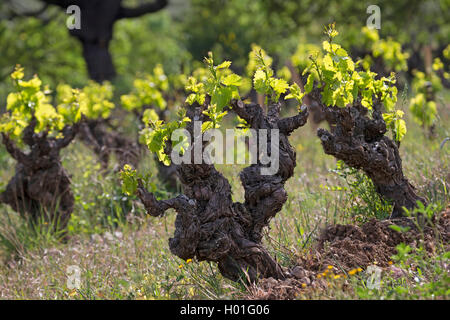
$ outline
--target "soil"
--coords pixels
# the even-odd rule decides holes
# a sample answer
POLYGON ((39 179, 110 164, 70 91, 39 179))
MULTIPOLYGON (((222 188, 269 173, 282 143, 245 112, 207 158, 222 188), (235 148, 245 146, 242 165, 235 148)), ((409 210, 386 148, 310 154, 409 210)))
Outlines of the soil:
POLYGON ((333 266, 332 270, 337 274, 346 273, 353 269, 360 268, 364 270, 369 266, 375 264, 383 269, 392 268, 390 264, 391 258, 396 252, 396 246, 402 242, 409 245, 414 249, 423 241, 424 246, 429 254, 433 254, 436 249, 436 238, 445 245, 446 249, 450 249, 450 206, 443 213, 435 228, 427 226, 423 229, 423 235, 413 222, 412 218, 403 217, 398 219, 378 221, 374 219, 360 226, 350 225, 331 225, 324 228, 320 234, 316 243, 305 256, 298 258, 296 265, 289 270, 291 275, 288 279, 281 280, 272 278, 263 279, 255 286, 251 288, 251 295, 246 298, 253 299, 294 299, 298 293, 305 288, 322 288, 326 285, 323 280, 318 279, 317 275, 324 272, 328 266, 333 266), (398 232, 389 227, 393 224, 402 227, 410 227, 407 232, 398 232))

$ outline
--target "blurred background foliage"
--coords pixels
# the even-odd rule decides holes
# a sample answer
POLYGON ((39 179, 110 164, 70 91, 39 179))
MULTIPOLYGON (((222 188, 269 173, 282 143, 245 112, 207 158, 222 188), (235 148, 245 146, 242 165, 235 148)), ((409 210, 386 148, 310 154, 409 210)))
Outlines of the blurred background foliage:
MULTIPOLYGON (((432 52, 432 57, 440 57, 450 42, 450 0, 362 0, 169 0, 169 5, 163 10, 137 18, 120 20, 116 23, 110 49, 118 76, 114 80, 114 102, 119 105, 121 95, 132 92, 135 77, 146 79, 160 63, 168 76, 190 73, 209 52, 213 51, 216 61, 231 60, 233 72, 245 74, 251 48, 256 43, 272 57, 277 76, 288 78, 286 64, 288 58, 301 72, 309 63, 308 54, 321 46, 324 25, 335 21, 339 34, 337 41, 353 55, 369 60, 375 57, 366 56, 374 45, 370 40, 371 34, 363 30, 369 15, 366 11, 369 5, 376 4, 381 8, 381 28, 379 38, 388 41, 376 43, 391 56, 382 57, 389 68, 413 74, 411 66, 420 70, 409 84, 400 89, 398 105, 405 113, 408 129, 401 150, 406 175, 418 185, 418 190, 439 207, 448 205, 449 158, 448 153, 449 121, 449 91, 443 92, 437 70, 426 72, 423 61, 427 52, 432 52), (398 42, 414 63, 404 68, 399 52, 389 37, 398 42), (434 123, 424 123, 431 117, 423 105, 434 105, 434 123), (412 112, 408 111, 408 96, 414 93, 412 112), (417 117, 423 122, 409 127, 413 117, 417 117), (420 125, 426 127, 428 134, 424 135, 420 125)), ((0 270, 0 283, 5 297, 34 298, 83 298, 104 299, 141 298, 145 293, 150 298, 229 298, 236 290, 230 283, 223 280, 209 264, 180 264, 180 260, 168 252, 167 242, 173 231, 175 216, 170 214, 162 219, 144 218, 132 197, 124 196, 112 163, 109 174, 105 174, 95 154, 81 142, 69 145, 63 156, 63 164, 72 175, 72 188, 75 198, 75 208, 69 226, 70 234, 90 237, 59 247, 63 253, 59 259, 46 254, 48 247, 56 245, 51 237, 41 239, 30 234, 30 228, 5 206, 0 215, 0 235, 14 235, 11 249, 21 252, 30 248, 37 251, 25 260, 27 268, 16 268, 9 264, 0 270), (73 265, 77 259, 83 263, 85 283, 81 294, 65 289, 67 277, 64 266, 73 265), (122 241, 107 239, 116 237, 122 241)), ((271 252, 284 266, 291 262, 293 252, 300 256, 309 249, 321 225, 327 224, 363 222, 372 217, 384 218, 389 207, 373 194, 373 187, 363 175, 338 166, 331 176, 328 168, 336 168, 335 159, 324 154, 316 135, 317 124, 308 121, 312 130, 297 130, 291 138, 296 151, 300 155, 295 177, 286 182, 290 195, 281 215, 275 218, 267 238, 271 252)), ((67 14, 60 8, 51 6, 36 15, 26 16, 26 12, 36 12, 43 8, 41 0, 0 0, 0 114, 5 109, 7 93, 13 91, 10 75, 17 63, 25 67, 26 79, 35 73, 56 93, 57 85, 64 83, 81 89, 89 83, 89 78, 80 42, 69 34, 66 25, 67 14)), ((442 288, 448 292, 448 283, 444 281, 438 263, 440 258, 431 256, 422 269, 429 280, 424 287, 411 278, 406 288, 402 277, 396 287, 386 280, 385 290, 369 297, 364 281, 348 287, 350 297, 371 298, 417 298, 407 290, 428 291, 419 298, 435 298, 435 293, 442 288)), ((115 108, 111 126, 115 131, 135 138, 140 127, 136 116, 123 108, 115 108)), ((0 191, 12 176, 15 163, 0 142, 0 191)), ((243 190, 237 174, 244 167, 220 165, 219 169, 229 179, 233 190, 243 190)), ((151 177, 149 189, 162 199, 171 197, 162 180, 155 174, 151 177)), ((148 153, 138 168, 143 172, 156 172, 157 164, 154 156, 148 153)), ((335 285, 326 297, 347 297, 335 285)), ((135 6, 153 0, 123 0, 124 6, 135 6)), ((441 62, 448 76, 450 48, 441 62)), ((244 201, 242 192, 234 192, 233 201, 244 201)), ((7 249, 0 239, 0 261, 7 249)), ((166 99, 171 103, 178 100, 173 96, 166 99)))
MULTIPOLYGON (((369 15, 366 11, 371 1, 336 0, 329 1, 311 0, 170 0, 167 8, 159 12, 132 19, 124 19, 116 23, 110 49, 119 75, 114 82, 118 95, 129 91, 134 77, 139 74, 150 73, 156 64, 161 63, 168 74, 187 72, 192 68, 191 61, 201 60, 211 49, 218 60, 229 59, 233 61, 233 68, 239 72, 244 70, 252 43, 260 45, 273 57, 275 66, 282 66, 295 51, 299 43, 320 43, 322 29, 325 24, 335 21, 340 32, 340 42, 345 47, 358 47, 361 37, 361 30, 369 15)), ((0 97, 3 102, 10 87, 8 76, 16 64, 22 64, 30 75, 36 73, 54 88, 57 83, 64 82, 77 87, 83 86, 88 79, 80 45, 77 40, 69 36, 65 23, 67 16, 61 9, 51 6, 39 15, 29 17, 22 14, 41 8, 43 4, 38 0, 10 0, 0 2, 0 97)), ((380 34, 382 38, 392 37, 403 44, 404 49, 421 54, 422 46, 429 46, 434 50, 443 49, 450 41, 450 0, 431 0, 427 1, 405 0, 392 1, 380 0, 376 3, 381 9, 381 27, 380 34)), ((123 5, 132 6, 151 1, 125 0, 123 5)))

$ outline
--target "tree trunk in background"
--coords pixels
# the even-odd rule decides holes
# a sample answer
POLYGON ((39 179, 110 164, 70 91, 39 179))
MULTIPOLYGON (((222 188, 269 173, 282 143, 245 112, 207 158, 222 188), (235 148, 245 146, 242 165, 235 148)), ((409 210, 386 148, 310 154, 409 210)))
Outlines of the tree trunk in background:
POLYGON ((83 54, 88 70, 90 78, 98 82, 108 80, 112 80, 116 74, 115 68, 109 50, 109 45, 113 35, 113 28, 116 21, 123 18, 130 18, 139 17, 145 14, 155 12, 161 10, 168 4, 168 0, 156 0, 152 3, 148 4, 144 4, 135 8, 127 8, 122 6, 122 0, 41 0, 49 4, 53 4, 62 7, 65 11, 69 6, 74 5, 78 6, 81 10, 81 28, 70 30, 70 34, 80 40, 83 47, 83 54))
POLYGON ((111 80, 116 76, 116 72, 108 46, 110 42, 101 44, 99 43, 91 43, 81 40, 83 48, 83 55, 88 69, 89 77, 94 80, 100 83, 106 80, 111 80))

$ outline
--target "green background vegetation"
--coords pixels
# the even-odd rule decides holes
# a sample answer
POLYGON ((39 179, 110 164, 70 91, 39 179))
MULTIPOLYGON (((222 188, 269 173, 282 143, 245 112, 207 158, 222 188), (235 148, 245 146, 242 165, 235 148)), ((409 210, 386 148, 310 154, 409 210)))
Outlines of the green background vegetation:
MULTIPOLYGON (((44 229, 35 232, 7 206, 0 206, 0 298, 70 299, 208 299, 245 297, 252 290, 223 278, 213 264, 182 261, 170 253, 167 242, 174 229, 174 213, 161 218, 145 217, 143 207, 130 196, 124 196, 116 172, 103 173, 93 152, 77 140, 62 152, 64 166, 72 176, 72 188, 77 203, 69 225, 70 241, 63 244, 44 229), (67 288, 66 267, 76 265, 81 268, 82 290, 74 291, 67 288)), ((324 25, 335 21, 340 34, 336 41, 349 50, 364 47, 361 34, 367 18, 368 1, 215 0, 173 0, 166 10, 139 18, 122 20, 116 24, 110 49, 119 76, 113 81, 115 105, 120 105, 120 95, 131 92, 134 78, 152 73, 156 64, 161 64, 169 77, 180 74, 189 74, 211 50, 216 61, 231 60, 233 72, 244 74, 252 44, 258 44, 274 58, 274 70, 280 70, 297 50, 300 42, 321 45, 324 25)), ((287 182, 288 200, 279 214, 273 220, 264 240, 265 244, 283 266, 292 266, 297 258, 309 250, 320 229, 327 224, 345 223, 360 224, 373 217, 381 219, 387 217, 387 205, 379 200, 366 176, 338 167, 335 158, 325 155, 315 133, 316 125, 310 123, 292 135, 291 142, 297 152, 297 165, 294 176, 287 182)), ((0 8, 0 111, 6 107, 6 98, 13 86, 9 76, 17 63, 23 66, 28 78, 35 73, 54 90, 61 82, 81 89, 89 82, 80 44, 68 34, 65 24, 66 15, 57 8, 50 9, 44 17, 12 17, 10 8, 2 1, 0 8)), ((439 212, 449 205, 450 142, 440 147, 441 142, 450 135, 450 92, 444 88, 436 94, 436 109, 433 134, 416 122, 409 110, 409 102, 414 93, 410 90, 411 70, 405 70, 398 73, 402 83, 396 108, 403 111, 408 130, 400 149, 405 174, 439 212)), ((364 275, 354 275, 347 286, 340 280, 332 280, 325 291, 308 290, 297 298, 353 299, 388 298, 400 299, 448 297, 449 276, 443 265, 448 264, 448 253, 443 248, 434 258, 417 251, 393 259, 395 264, 409 272, 412 265, 420 265, 422 270, 421 284, 410 277, 395 279, 385 272, 380 290, 367 290, 364 275)), ((450 4, 448 0, 420 1, 384 1, 378 1, 382 14, 380 38, 385 39, 389 37, 401 43, 403 50, 411 55, 417 54, 423 59, 423 47, 429 47, 437 56, 450 42, 450 4)), ((13 175, 15 163, 0 144, 0 191, 13 175)), ((237 173, 241 166, 218 166, 232 184, 234 201, 243 201, 243 193, 237 173)), ((174 196, 154 174, 150 179, 151 190, 161 197, 174 196)), ((135 117, 126 113, 121 122, 124 131, 131 136, 137 132, 135 117)), ((147 154, 141 162, 140 172, 156 173, 156 163, 152 154, 147 154)), ((295 108, 284 108, 284 114, 295 114, 295 108)), ((232 120, 226 118, 224 127, 232 127, 232 120)), ((447 73, 449 60, 444 60, 447 73)), ((138 1, 125 1, 131 5, 138 1)), ((112 158, 110 168, 115 166, 112 158)))

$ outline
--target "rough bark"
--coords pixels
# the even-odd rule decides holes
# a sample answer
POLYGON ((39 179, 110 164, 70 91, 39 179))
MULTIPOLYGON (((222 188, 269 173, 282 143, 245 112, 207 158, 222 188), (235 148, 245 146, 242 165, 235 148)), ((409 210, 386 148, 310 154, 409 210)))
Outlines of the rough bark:
POLYGON ((105 120, 89 120, 82 123, 79 134, 81 141, 91 148, 98 157, 101 163, 103 169, 106 169, 108 165, 109 159, 112 153, 116 155, 118 163, 121 169, 126 164, 130 164, 136 168, 140 157, 140 149, 138 144, 115 132, 107 129, 107 125, 105 120))
MULTIPOLYGON (((258 104, 245 104, 241 101, 233 101, 231 109, 250 124, 252 129, 267 129, 269 154, 270 152, 270 131, 279 128, 279 171, 273 175, 262 175, 260 170, 263 166, 259 160, 243 170, 239 176, 245 191, 245 203, 232 202, 231 187, 228 181, 214 166, 204 162, 200 164, 182 164, 178 166, 179 177, 184 189, 184 194, 170 200, 158 200, 140 184, 138 194, 148 213, 153 216, 161 216, 172 207, 177 213, 174 237, 169 240, 170 251, 182 259, 196 258, 200 261, 215 261, 222 275, 235 281, 253 282, 259 277, 285 278, 287 274, 261 243, 263 230, 280 210, 287 199, 287 194, 284 188, 285 181, 292 176, 296 161, 296 155, 288 140, 289 133, 306 123, 308 113, 306 109, 292 118, 279 119, 280 104, 270 104, 267 116, 258 104)), ((187 116, 192 120, 207 121, 206 116, 202 112, 207 106, 194 105, 188 108, 187 116)), ((193 137, 193 121, 186 127, 193 137)), ((195 143, 191 147, 195 149, 195 143)), ((202 148, 206 147, 204 142, 202 148)))
POLYGON ((163 182, 166 188, 171 191, 176 191, 179 179, 178 176, 178 170, 177 165, 171 164, 167 166, 162 163, 156 158, 156 162, 158 173, 157 172, 159 181, 163 182))
POLYGON ((48 137, 47 133, 35 133, 36 120, 32 120, 29 126, 25 129, 23 139, 24 143, 29 146, 30 151, 26 153, 19 149, 7 135, 2 134, 4 144, 8 152, 17 162, 15 174, 8 184, 5 191, 0 194, 0 202, 7 204, 25 218, 30 218, 34 224, 41 219, 53 223, 55 230, 65 230, 74 206, 74 197, 70 188, 70 177, 62 165, 60 157, 60 150, 67 146, 74 138, 80 125, 66 126, 63 131, 63 138, 57 139, 52 137, 48 137))
MULTIPOLYGON (((393 202, 393 211, 390 218, 400 217, 403 213, 403 207, 410 209, 416 207, 417 199, 426 204, 425 199, 416 194, 415 189, 404 175, 402 168, 402 163, 397 144, 391 139, 385 135, 387 131, 382 115, 382 104, 376 101, 373 106, 373 115, 369 117, 368 110, 359 103, 355 103, 353 106, 344 108, 332 107, 325 107, 327 118, 333 126, 332 132, 320 128, 317 133, 321 141, 325 153, 331 155, 352 167, 363 170, 373 182, 378 193, 384 198, 393 202)), ((319 93, 315 90, 315 101, 320 101, 319 93)))

